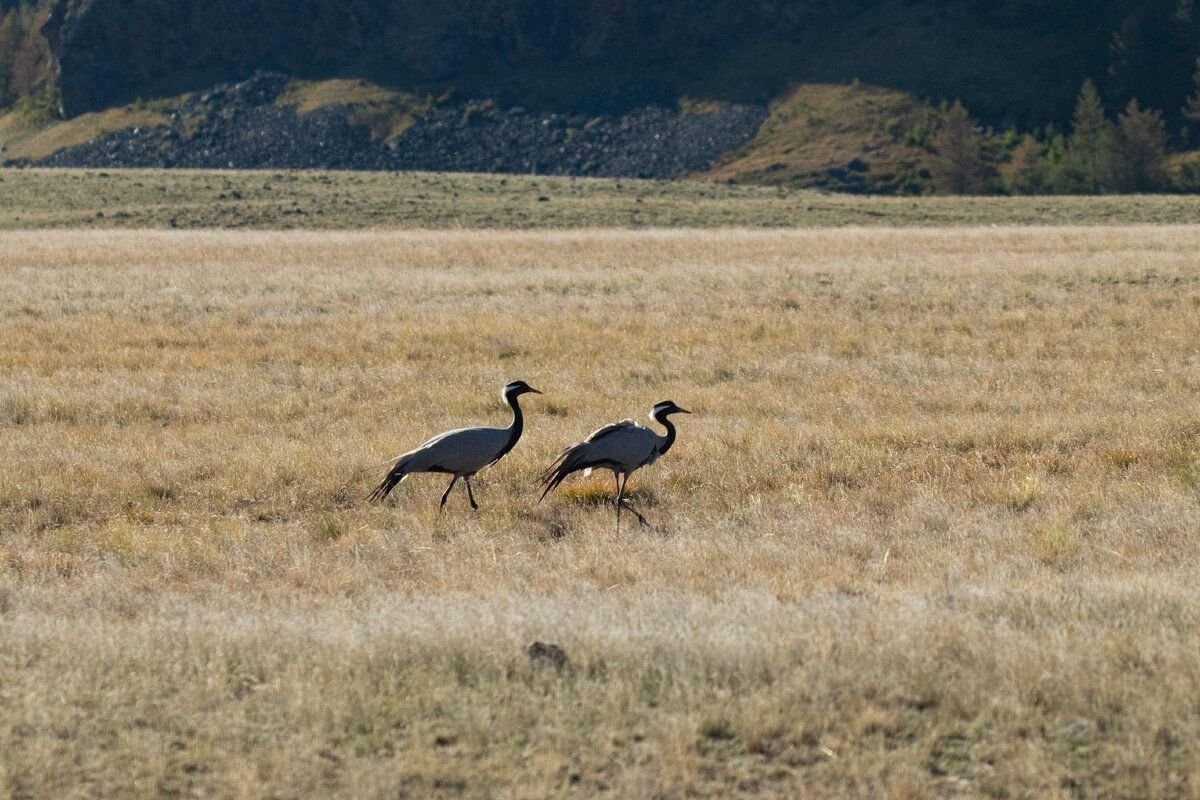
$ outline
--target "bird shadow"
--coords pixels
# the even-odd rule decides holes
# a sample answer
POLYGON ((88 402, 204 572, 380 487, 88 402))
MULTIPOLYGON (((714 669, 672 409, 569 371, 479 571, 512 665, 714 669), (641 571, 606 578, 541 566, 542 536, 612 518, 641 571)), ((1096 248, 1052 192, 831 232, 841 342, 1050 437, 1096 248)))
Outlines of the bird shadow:
MULTIPOLYGON (((577 506, 589 507, 612 506, 616 495, 615 487, 611 484, 595 483, 563 487, 558 490, 558 494, 564 502, 577 506)), ((627 487, 624 496, 631 503, 653 507, 658 505, 656 494, 651 490, 634 486, 627 487)))
POLYGON ((534 509, 529 513, 522 516, 518 524, 521 532, 531 540, 540 544, 552 544, 564 541, 571 537, 577 530, 577 521, 560 510, 548 509, 550 510, 534 509))

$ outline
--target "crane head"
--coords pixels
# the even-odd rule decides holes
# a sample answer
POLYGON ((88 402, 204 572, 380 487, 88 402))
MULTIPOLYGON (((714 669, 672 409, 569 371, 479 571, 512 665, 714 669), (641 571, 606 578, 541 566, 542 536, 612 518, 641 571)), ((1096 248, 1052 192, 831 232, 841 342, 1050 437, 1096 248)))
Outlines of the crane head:
POLYGON ((691 412, 679 406, 671 400, 666 400, 656 404, 652 409, 650 414, 651 418, 658 420, 676 413, 681 413, 690 414, 691 412))
POLYGON ((502 396, 506 398, 518 396, 522 394, 531 393, 541 394, 541 392, 528 385, 524 380, 518 380, 510 383, 505 386, 502 392, 502 396))

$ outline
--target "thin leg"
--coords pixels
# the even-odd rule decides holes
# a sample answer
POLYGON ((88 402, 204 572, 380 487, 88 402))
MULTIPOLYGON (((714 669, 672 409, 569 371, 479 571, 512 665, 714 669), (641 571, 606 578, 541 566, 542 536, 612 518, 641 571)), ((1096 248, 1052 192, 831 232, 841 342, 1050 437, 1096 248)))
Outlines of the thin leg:
POLYGON ((439 508, 439 512, 443 510, 451 490, 457 481, 459 476, 455 475, 452 479, 449 485, 441 497, 441 500, 439 508))
POLYGON ((616 531, 619 535, 620 527, 620 496, 622 490, 619 471, 618 473, 615 469, 613 472, 615 484, 614 506, 616 513, 616 531))
POLYGON ((473 495, 470 479, 470 476, 465 476, 463 479, 466 486, 471 508, 474 512, 478 510, 478 506, 473 495))
POLYGON ((630 511, 636 515, 641 525, 645 526, 649 525, 641 513, 634 508, 628 501, 624 499, 624 492, 629 478, 629 474, 625 474, 624 481, 621 485, 619 490, 617 502, 618 508, 618 530, 619 528, 619 514, 622 507, 630 511))
POLYGON ((624 474, 623 479, 618 481, 618 490, 617 497, 615 502, 617 515, 617 532, 619 535, 620 525, 621 508, 626 505, 623 496, 628 479, 628 475, 624 474))
POLYGON ((636 515, 639 521, 642 526, 648 526, 648 522, 641 513, 636 510, 628 501, 622 500, 622 506, 636 515))

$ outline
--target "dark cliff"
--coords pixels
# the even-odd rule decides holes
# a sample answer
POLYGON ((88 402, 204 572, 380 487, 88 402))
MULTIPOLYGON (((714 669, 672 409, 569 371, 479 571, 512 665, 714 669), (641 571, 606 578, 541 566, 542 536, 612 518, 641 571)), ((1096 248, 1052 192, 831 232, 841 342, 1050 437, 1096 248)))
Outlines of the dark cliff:
MULTIPOLYGON (((403 86, 476 80, 505 84, 513 73, 553 71, 573 73, 636 67, 651 88, 664 69, 684 60, 711 57, 732 40, 780 22, 793 27, 799 10, 738 0, 717 0, 698 13, 679 0, 636 2, 629 0, 445 0, 436 3, 407 0, 257 0, 73 0, 58 4, 44 29, 62 68, 60 86, 65 112, 71 115, 143 97, 169 95, 242 76, 259 67, 308 78, 350 75, 403 86)), ((570 75, 542 75, 532 80, 564 84, 572 82, 570 75)))
MULTIPOLYGON (((504 102, 553 107, 590 106, 612 111, 682 95, 761 103, 795 82, 860 80, 932 99, 961 98, 982 120, 1025 127, 1068 121, 1073 100, 1084 78, 1096 79, 1114 110, 1133 96, 1174 116, 1187 93, 1200 40, 1199 14, 1188 0, 1065 0, 1052 4, 1037 0, 790 0, 715 0, 701 4, 683 0, 146 0, 43 0, 38 6, 40 36, 54 52, 57 67, 41 77, 56 83, 67 116, 141 98, 173 95, 269 68, 301 77, 355 76, 406 88, 457 89, 465 96, 493 96, 504 102)), ((12 0, 2 0, 7 17, 20 12, 12 0)))

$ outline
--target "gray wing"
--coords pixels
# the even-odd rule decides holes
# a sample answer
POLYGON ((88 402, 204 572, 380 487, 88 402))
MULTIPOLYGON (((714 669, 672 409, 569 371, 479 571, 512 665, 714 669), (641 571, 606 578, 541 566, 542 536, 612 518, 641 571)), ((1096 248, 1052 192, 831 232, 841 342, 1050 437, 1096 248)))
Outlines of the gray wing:
POLYGON ((593 443, 602 438, 608 435, 630 427, 636 428, 641 427, 637 422, 632 419, 626 419, 621 421, 607 425, 591 433, 584 441, 584 443, 593 443))
POLYGON ((482 427, 473 427, 449 431, 432 438, 420 447, 401 457, 407 472, 435 471, 460 474, 475 472, 490 463, 503 450, 509 439, 509 431, 505 429, 482 427))
POLYGON ((589 466, 600 468, 610 468, 615 467, 626 470, 634 470, 655 458, 660 437, 653 431, 636 423, 627 424, 619 423, 602 435, 595 435, 586 442, 586 459, 589 466))
POLYGON ((638 424, 632 420, 624 420, 601 428, 594 432, 585 440, 568 447, 542 475, 540 482, 543 487, 542 499, 574 471, 602 468, 629 471, 650 461, 657 455, 658 437, 653 431, 638 424))
POLYGON ((434 437, 419 447, 397 457, 394 464, 382 481, 368 496, 371 501, 381 501, 410 474, 418 472, 443 472, 458 475, 470 475, 495 460, 507 445, 510 432, 504 429, 474 427, 451 430, 434 437))

